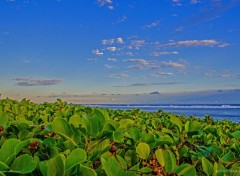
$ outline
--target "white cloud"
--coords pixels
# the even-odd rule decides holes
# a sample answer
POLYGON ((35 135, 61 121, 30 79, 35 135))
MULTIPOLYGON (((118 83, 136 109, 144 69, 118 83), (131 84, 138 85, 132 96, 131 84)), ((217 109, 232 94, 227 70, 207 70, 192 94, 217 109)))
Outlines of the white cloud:
POLYGON ((104 39, 101 41, 103 45, 112 45, 113 44, 115 39, 110 39, 106 40, 108 39, 104 39))
POLYGON ((132 66, 128 66, 128 68, 137 69, 143 69, 145 68, 141 65, 134 65, 132 66))
POLYGON ((113 52, 117 50, 117 48, 115 47, 107 47, 108 52, 109 51, 112 51, 113 52))
POLYGON ((172 0, 172 2, 174 5, 181 6, 182 4, 181 5, 181 0, 172 0))
POLYGON ((174 47, 203 47, 208 46, 213 47, 211 46, 225 47, 229 45, 229 43, 224 42, 220 42, 213 39, 209 39, 205 40, 189 40, 173 42, 174 41, 161 45, 163 47, 167 46, 174 47))
POLYGON ((29 78, 14 78, 13 80, 17 82, 16 85, 21 86, 43 86, 56 85, 60 83, 61 82, 63 81, 60 79, 45 79, 29 78))
POLYGON ((30 63, 32 61, 28 60, 25 60, 24 58, 23 62, 26 63, 30 63))
POLYGON ((170 62, 161 62, 161 65, 168 67, 182 68, 183 68, 187 67, 181 63, 169 61, 170 62))
POLYGON ((115 58, 107 58, 108 61, 111 61, 114 62, 118 60, 115 58))
POLYGON ((170 76, 174 76, 174 74, 170 72, 160 72, 157 74, 161 75, 170 76))
POLYGON ((219 44, 219 42, 213 39, 209 40, 188 40, 175 42, 171 42, 164 45, 165 46, 183 47, 194 46, 213 46, 219 44))
POLYGON ((121 23, 126 21, 127 19, 128 18, 124 15, 122 16, 118 19, 117 23, 121 23))
POLYGON ((153 28, 159 26, 160 22, 158 19, 157 21, 155 21, 149 24, 144 26, 144 28, 153 28))
POLYGON ((133 87, 146 86, 150 86, 165 85, 172 85, 183 84, 183 82, 146 82, 142 83, 134 83, 127 85, 119 85, 114 87, 133 87))
POLYGON ((221 48, 231 45, 229 43, 222 43, 217 46, 221 48))
POLYGON ((114 65, 105 64, 104 66, 109 69, 112 69, 117 67, 114 65))
POLYGON ((155 56, 156 57, 162 55, 175 55, 180 54, 176 51, 170 52, 159 52, 153 51, 155 52, 151 53, 151 56, 155 56))
POLYGON ((124 43, 122 38, 117 38, 116 41, 116 43, 121 44, 123 44, 124 43))
POLYGON ((96 62, 98 60, 95 58, 89 58, 91 59, 87 59, 87 61, 96 62))
POLYGON ((130 75, 123 73, 121 74, 109 74, 108 77, 115 78, 121 78, 128 77, 130 75))
POLYGON ((145 40, 132 40, 130 45, 129 48, 130 49, 135 48, 136 49, 140 49, 140 47, 141 47, 145 44, 145 40))
POLYGON ((110 5, 112 6, 108 6, 108 9, 113 10, 114 10, 114 6, 110 5))
POLYGON ((103 6, 108 5, 108 6, 112 4, 113 3, 112 0, 97 0, 97 3, 101 6, 103 6))
POLYGON ((102 52, 97 49, 98 50, 93 50, 92 53, 98 56, 104 55, 103 54, 103 52, 102 52))
POLYGON ((151 77, 160 78, 161 76, 157 74, 148 74, 143 77, 151 77))
POLYGON ((123 61, 130 62, 134 62, 139 63, 143 65, 148 65, 151 63, 149 61, 142 59, 127 59, 129 60, 125 60, 123 61))
POLYGON ((190 3, 192 4, 196 4, 202 2, 199 0, 191 0, 190 3))

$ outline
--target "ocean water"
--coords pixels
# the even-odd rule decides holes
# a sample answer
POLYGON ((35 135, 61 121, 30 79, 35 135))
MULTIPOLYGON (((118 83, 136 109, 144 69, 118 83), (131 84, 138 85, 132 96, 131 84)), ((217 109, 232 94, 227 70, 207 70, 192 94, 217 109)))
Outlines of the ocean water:
POLYGON ((176 104, 91 104, 87 106, 104 108, 119 109, 126 110, 131 109, 138 108, 144 111, 154 112, 160 109, 166 111, 164 112, 169 112, 180 115, 188 116, 196 116, 202 118, 208 115, 212 116, 214 119, 219 120, 226 119, 237 122, 240 122, 240 104, 205 104, 207 105, 199 104, 180 104, 182 105, 176 104))

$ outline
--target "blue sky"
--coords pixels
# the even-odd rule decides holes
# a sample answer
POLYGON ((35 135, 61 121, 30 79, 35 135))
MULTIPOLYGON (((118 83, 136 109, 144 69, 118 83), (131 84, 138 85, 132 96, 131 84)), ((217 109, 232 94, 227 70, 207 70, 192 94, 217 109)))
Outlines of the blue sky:
POLYGON ((139 94, 143 95, 155 92, 168 95, 186 92, 199 92, 213 90, 235 90, 240 88, 240 13, 240 0, 154 0, 150 1, 144 0, 83 0, 79 1, 69 0, 0 0, 0 89, 2 96, 20 99, 25 97, 35 101, 47 101, 58 97, 64 98, 68 101, 87 103, 131 102, 135 98, 137 102, 143 102, 141 98, 136 99, 134 95, 139 94))

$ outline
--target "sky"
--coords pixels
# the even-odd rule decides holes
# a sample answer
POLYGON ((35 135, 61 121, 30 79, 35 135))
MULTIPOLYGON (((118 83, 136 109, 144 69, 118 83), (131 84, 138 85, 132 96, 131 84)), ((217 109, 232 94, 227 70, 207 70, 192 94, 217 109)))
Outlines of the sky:
MULTIPOLYGON (((223 98, 230 98, 228 92, 239 93, 240 85, 240 0, 121 0, 0 0, 0 92, 3 98, 8 97, 18 99, 26 98, 36 102, 49 101, 61 98, 67 101, 78 103, 145 103, 163 103, 161 94, 167 97, 181 95, 188 96, 193 103, 195 95, 200 95, 225 92, 223 98)), ((178 99, 171 98, 171 102, 182 102, 178 99)), ((216 97, 207 102, 217 103, 216 97)))

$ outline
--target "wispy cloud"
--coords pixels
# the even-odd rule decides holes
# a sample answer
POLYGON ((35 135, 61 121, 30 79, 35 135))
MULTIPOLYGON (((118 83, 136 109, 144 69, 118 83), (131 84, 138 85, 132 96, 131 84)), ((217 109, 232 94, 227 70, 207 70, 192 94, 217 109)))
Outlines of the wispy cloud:
POLYGON ((221 42, 219 42, 213 39, 209 39, 211 40, 187 40, 183 41, 171 42, 168 43, 163 45, 164 46, 179 47, 187 47, 196 46, 200 47, 207 46, 216 46, 223 47, 228 45, 226 44, 228 43, 224 43, 224 46, 223 45, 223 43, 221 42))
POLYGON ((148 65, 151 63, 149 61, 142 59, 130 59, 126 60, 123 61, 127 62, 133 62, 138 63, 144 65, 148 65))
POLYGON ((181 6, 182 5, 181 0, 172 0, 172 2, 174 5, 181 6))
POLYGON ((137 69, 143 69, 145 68, 141 65, 134 65, 132 66, 128 66, 128 68, 137 69))
POLYGON ((28 78, 14 78, 13 80, 17 82, 16 85, 21 86, 43 86, 56 85, 63 81, 64 80, 58 79, 44 79, 28 78))
POLYGON ((145 86, 149 86, 164 85, 173 85, 182 84, 186 84, 183 82, 147 82, 143 83, 136 83, 125 85, 118 85, 113 87, 136 87, 145 86))
POLYGON ((170 62, 161 62, 161 65, 165 67, 169 67, 180 68, 185 68, 187 67, 183 64, 182 63, 169 61, 170 62))
POLYGON ((108 47, 106 48, 108 51, 112 51, 113 52, 117 50, 117 48, 115 47, 108 47))
POLYGON ((115 39, 104 39, 100 42, 104 45, 112 45, 113 44, 115 39))
POLYGON ((118 60, 115 58, 107 58, 108 61, 116 62, 118 60))
POLYGON ((170 72, 160 72, 156 74, 167 76, 174 76, 174 74, 170 72))
POLYGON ((158 19, 157 21, 155 21, 151 23, 144 26, 142 27, 145 29, 149 28, 153 28, 159 26, 160 22, 158 19))
POLYGON ((202 2, 199 0, 191 0, 190 3, 192 4, 196 4, 202 2))
POLYGON ((101 51, 97 49, 98 50, 93 50, 92 53, 98 56, 99 56, 103 55, 103 51, 102 53, 101 51))
POLYGON ((97 0, 97 4, 98 3, 100 7, 106 6, 111 10, 115 9, 114 8, 113 4, 112 6, 113 2, 112 0, 97 0))
POLYGON ((87 60, 87 61, 94 62, 95 62, 99 59, 95 58, 90 58, 88 59, 87 60))
POLYGON ((155 51, 151 53, 151 56, 158 57, 156 56, 167 55, 176 55, 180 53, 176 51, 170 52, 159 52, 155 51))
POLYGON ((227 70, 219 72, 218 72, 215 70, 208 70, 208 71, 201 73, 205 76, 208 77, 212 77, 227 78, 237 78, 238 76, 238 74, 234 73, 230 72, 232 71, 227 70))
POLYGON ((159 73, 152 74, 148 74, 143 77, 149 77, 160 78, 168 76, 174 76, 174 74, 170 72, 157 72, 159 73))
POLYGON ((130 49, 134 48, 135 49, 139 49, 145 44, 145 40, 132 40, 131 43, 128 48, 130 49))
POLYGON ((114 38, 110 39, 104 39, 100 42, 104 45, 108 45, 119 44, 123 44, 124 42, 123 43, 123 38, 119 37, 115 39, 114 38))
POLYGON ((30 63, 32 61, 28 60, 24 59, 24 60, 21 61, 25 63, 30 63))
POLYGON ((127 16, 124 15, 120 17, 117 21, 117 23, 122 23, 126 21, 127 20, 127 16))
POLYGON ((116 67, 116 65, 112 65, 106 64, 104 66, 109 69, 117 68, 116 67))
POLYGON ((119 74, 109 74, 108 77, 115 78, 121 78, 128 77, 130 75, 123 73, 119 74))

